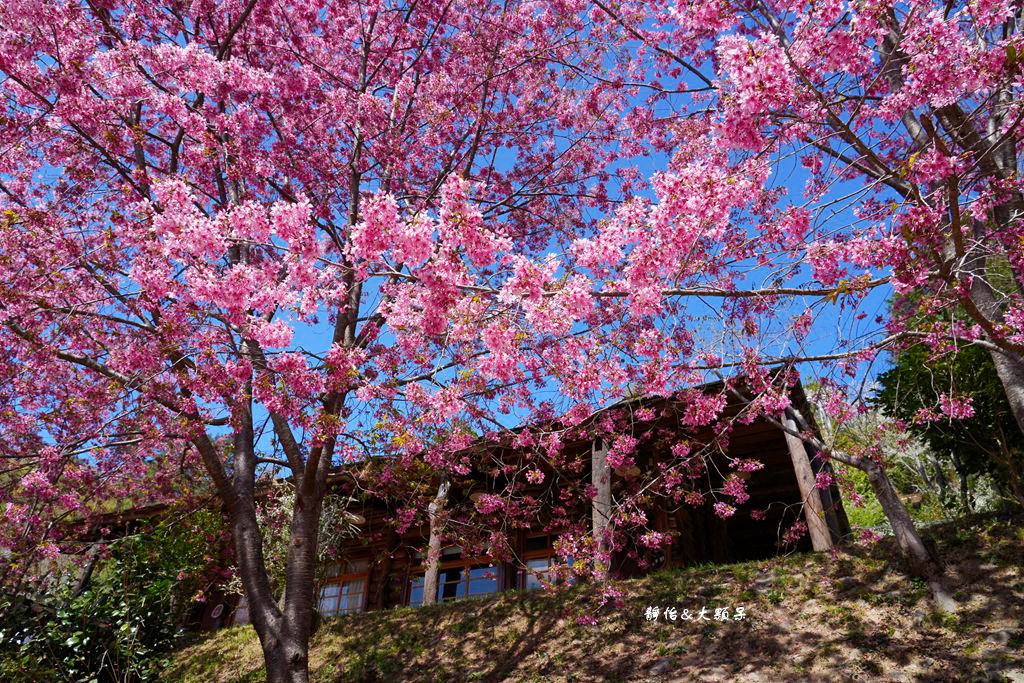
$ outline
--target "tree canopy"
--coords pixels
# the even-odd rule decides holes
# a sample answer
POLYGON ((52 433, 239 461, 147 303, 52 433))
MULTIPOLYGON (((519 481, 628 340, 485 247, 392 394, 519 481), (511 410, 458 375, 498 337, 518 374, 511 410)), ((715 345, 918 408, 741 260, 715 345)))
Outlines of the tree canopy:
MULTIPOLYGON (((159 497, 182 464, 201 465, 230 517, 242 579, 272 680, 305 680, 319 521, 329 473, 344 462, 385 453, 393 463, 421 459, 439 473, 465 474, 464 449, 476 435, 503 435, 513 424, 559 419, 559 428, 517 438, 552 467, 568 466, 560 443, 585 417, 630 393, 665 396, 713 378, 726 380, 717 392, 683 391, 682 426, 710 425, 743 386, 748 418, 769 417, 834 458, 867 470, 891 516, 904 514, 876 456, 830 450, 794 410, 788 393, 801 367, 837 389, 827 411, 840 420, 878 353, 916 343, 940 353, 957 343, 988 352, 1019 430, 1024 427, 1024 227, 1018 147, 1022 129, 1020 2, 907 2, 544 2, 176 0, 16 0, 0 6, 0 442, 9 525, 1 533, 5 547, 52 555, 61 552, 54 518, 88 512, 97 497, 159 497), (271 468, 288 475, 295 492, 282 606, 272 597, 254 503, 258 474, 271 468), (922 295, 917 310, 879 313, 880 299, 913 289, 922 295), (955 305, 963 314, 923 332, 916 318, 955 305)), ((683 497, 703 456, 680 443, 663 469, 635 488, 683 497)), ((629 420, 608 418, 609 467, 628 472, 638 440, 629 420)), ((963 393, 943 394, 934 410, 957 420, 972 413, 963 393)), ((521 490, 512 485, 490 502, 521 513, 521 490)), ((893 524, 905 553, 921 549, 912 526, 893 524)), ((537 475, 533 462, 512 464, 506 482, 537 475)), ((723 515, 743 492, 741 484, 719 495, 723 515)), ((618 502, 620 519, 634 518, 636 497, 618 502)))

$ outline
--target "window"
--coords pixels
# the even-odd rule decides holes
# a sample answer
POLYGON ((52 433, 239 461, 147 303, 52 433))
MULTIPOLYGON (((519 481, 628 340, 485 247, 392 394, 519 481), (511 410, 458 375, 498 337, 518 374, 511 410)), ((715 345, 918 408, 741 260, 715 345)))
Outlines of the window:
POLYGON ((354 613, 363 611, 366 599, 368 578, 368 559, 361 559, 333 565, 328 570, 329 578, 324 581, 320 589, 318 601, 318 610, 322 616, 331 616, 354 613))
MULTIPOLYGON (((524 566, 520 573, 519 587, 523 590, 530 590, 542 587, 542 582, 559 581, 565 580, 565 567, 572 565, 573 559, 569 557, 563 560, 556 555, 554 548, 554 543, 557 537, 553 534, 532 534, 525 539, 523 560, 524 566)), ((567 580, 571 584, 574 580, 570 576, 567 580)))
MULTIPOLYGON (((499 591, 499 568, 492 562, 488 562, 486 557, 463 558, 461 547, 446 548, 442 553, 438 575, 438 584, 437 601, 450 601, 462 598, 489 594, 499 591)), ((410 580, 408 604, 415 606, 423 604, 424 576, 425 567, 421 566, 414 570, 414 574, 410 580)), ((419 552, 418 556, 422 565, 424 554, 419 552)))
POLYGON ((532 558, 525 561, 526 568, 523 573, 522 589, 526 590, 530 590, 542 587, 542 581, 548 581, 551 563, 551 556, 532 558))
MULTIPOLYGON (((319 587, 317 608, 322 616, 332 616, 364 611, 366 598, 369 562, 367 558, 329 565, 327 572, 328 578, 319 587)), ((247 599, 243 594, 229 621, 234 625, 250 623, 250 617, 247 599)))

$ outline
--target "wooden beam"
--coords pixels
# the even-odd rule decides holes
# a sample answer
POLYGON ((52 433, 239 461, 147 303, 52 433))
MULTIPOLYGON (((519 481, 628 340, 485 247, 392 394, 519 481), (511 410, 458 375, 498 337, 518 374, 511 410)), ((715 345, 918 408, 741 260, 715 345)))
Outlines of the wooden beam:
POLYGON ((596 573, 599 579, 607 578, 610 559, 605 557, 609 552, 609 546, 607 537, 611 508, 611 473, 607 463, 608 445, 599 438, 594 438, 591 449, 592 458, 591 477, 591 482, 596 491, 592 505, 592 530, 597 555, 600 560, 596 563, 596 573))
MULTIPOLYGON (((834 483, 825 489, 819 489, 826 513, 826 518, 832 537, 833 543, 840 546, 850 533, 849 524, 841 503, 838 487, 834 483)), ((824 471, 832 475, 833 471, 830 464, 817 457, 817 451, 811 445, 805 445, 808 452, 812 457, 811 463, 816 472, 824 471)))
MULTIPOLYGON (((830 532, 825 520, 823 504, 816 485, 816 481, 806 449, 802 440, 788 432, 784 432, 803 502, 804 515, 814 551, 823 551, 833 548, 830 532)), ((799 432, 794 420, 787 419, 784 424, 790 431, 799 432)))
POLYGON ((442 539, 444 519, 443 515, 450 488, 450 482, 446 476, 442 476, 436 496, 428 506, 429 534, 424 576, 423 605, 437 603, 440 558, 442 553, 442 539))

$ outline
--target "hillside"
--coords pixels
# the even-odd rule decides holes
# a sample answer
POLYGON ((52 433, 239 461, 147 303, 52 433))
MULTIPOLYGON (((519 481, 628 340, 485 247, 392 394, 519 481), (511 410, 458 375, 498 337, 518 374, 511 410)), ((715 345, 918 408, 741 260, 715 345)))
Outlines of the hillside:
MULTIPOLYGON (((595 680, 744 681, 843 680, 926 681, 1024 681, 1024 516, 979 518, 933 527, 929 530, 948 566, 952 586, 962 606, 957 616, 943 616, 930 612, 925 584, 909 580, 893 566, 887 540, 871 545, 854 545, 834 555, 795 555, 762 562, 659 572, 640 579, 613 583, 619 598, 603 596, 594 586, 581 586, 559 593, 512 594, 424 608, 407 608, 327 620, 315 635, 310 658, 313 681, 420 681, 461 680, 588 681, 595 680), (710 621, 648 620, 648 606, 696 611, 706 605, 710 621), (743 620, 715 621, 713 609, 742 607, 747 615, 743 620)), ((166 680, 193 683, 263 680, 258 642, 249 626, 222 630, 179 651, 166 680)))

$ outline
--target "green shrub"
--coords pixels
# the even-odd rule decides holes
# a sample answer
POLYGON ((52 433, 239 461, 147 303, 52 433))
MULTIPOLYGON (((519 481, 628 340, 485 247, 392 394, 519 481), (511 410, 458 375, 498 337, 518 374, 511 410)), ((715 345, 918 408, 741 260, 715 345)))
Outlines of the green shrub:
POLYGON ((113 541, 84 588, 78 588, 79 577, 69 576, 38 596, 17 595, 0 598, 0 681, 20 681, 130 682, 155 680, 178 641, 197 592, 209 588, 218 579, 208 574, 212 559, 219 555, 224 536, 219 531, 219 518, 210 512, 199 512, 183 520, 161 523, 150 531, 113 541))

